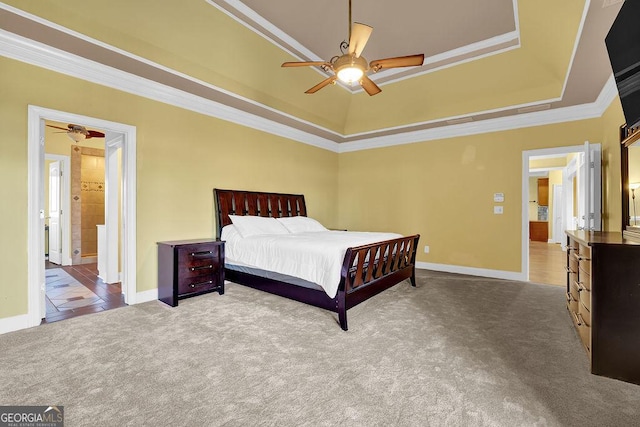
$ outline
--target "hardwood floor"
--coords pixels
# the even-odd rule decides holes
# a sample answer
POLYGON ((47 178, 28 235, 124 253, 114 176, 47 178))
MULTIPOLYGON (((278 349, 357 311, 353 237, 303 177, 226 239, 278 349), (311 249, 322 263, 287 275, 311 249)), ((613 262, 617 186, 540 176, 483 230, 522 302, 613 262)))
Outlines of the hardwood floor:
POLYGON ((529 241, 529 278, 530 282, 560 286, 566 286, 566 252, 562 251, 560 244, 556 244, 534 241, 529 241))
MULTIPOLYGON (((56 268, 60 268, 96 296, 96 302, 92 304, 74 308, 64 308, 53 303, 54 298, 48 287, 47 291, 46 300, 47 307, 46 312, 46 316, 41 323, 50 323, 83 315, 125 306, 120 283, 110 284, 104 283, 98 276, 97 263, 68 266, 61 266, 47 262, 44 269, 48 270, 56 268)), ((71 301, 76 298, 70 298, 71 301)))

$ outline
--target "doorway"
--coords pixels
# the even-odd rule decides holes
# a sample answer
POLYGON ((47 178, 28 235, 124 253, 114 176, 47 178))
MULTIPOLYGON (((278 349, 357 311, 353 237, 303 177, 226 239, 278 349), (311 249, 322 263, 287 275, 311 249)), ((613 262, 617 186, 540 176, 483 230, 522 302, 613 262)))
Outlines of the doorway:
POLYGON ((601 215, 600 144, 587 144, 580 146, 573 146, 527 151, 523 152, 522 227, 522 269, 525 279, 539 283, 566 285, 566 275, 565 271, 566 257, 564 250, 564 231, 579 228, 600 229, 601 215), (549 200, 540 205, 535 187, 538 178, 544 179, 548 189, 549 200), (534 221, 536 226, 545 226, 545 238, 532 239, 530 231, 534 221))
MULTIPOLYGON (((121 177, 119 160, 108 164, 105 160, 105 134, 102 129, 87 126, 83 123, 68 124, 45 120, 45 158, 44 181, 45 235, 45 322, 50 323, 82 315, 125 306, 119 276, 119 257, 121 250, 119 223, 115 229, 115 256, 107 257, 103 254, 106 239, 105 220, 108 211, 119 216, 121 200, 121 177), (109 200, 106 196, 106 186, 116 190, 118 196, 109 200), (109 270, 103 261, 107 258, 114 265, 109 270), (107 270, 116 271, 108 281, 107 270), (113 173, 109 174, 109 168, 114 168, 113 173), (115 204, 112 208, 107 202, 115 204)), ((120 155, 120 147, 115 154, 120 155)))
MULTIPOLYGON (((106 135, 105 158, 115 158, 120 151, 122 170, 122 202, 112 215, 105 215, 108 238, 106 240, 107 249, 103 252, 109 257, 118 254, 118 240, 122 241, 121 248, 122 263, 121 290, 126 304, 136 304, 136 283, 135 279, 136 263, 136 201, 135 197, 136 181, 136 129, 132 126, 35 106, 28 106, 28 113, 28 253, 28 326, 37 326, 45 316, 46 309, 45 296, 45 233, 44 184, 44 160, 45 156, 44 139, 45 120, 66 123, 81 123, 87 126, 104 129, 106 135), (117 221, 120 215, 122 219, 121 231, 118 231, 117 221), (106 217, 111 217, 112 223, 106 217)), ((117 196, 116 188, 106 187, 106 197, 117 196)))

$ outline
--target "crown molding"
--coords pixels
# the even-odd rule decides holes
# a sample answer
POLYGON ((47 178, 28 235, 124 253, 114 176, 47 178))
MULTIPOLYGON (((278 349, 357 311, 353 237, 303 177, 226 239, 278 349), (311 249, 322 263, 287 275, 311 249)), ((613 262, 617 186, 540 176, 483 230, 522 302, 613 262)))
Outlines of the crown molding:
POLYGON ((604 101, 600 103, 596 102, 593 103, 522 114, 448 126, 402 133, 386 136, 369 138, 351 142, 346 142, 339 145, 339 152, 342 153, 429 141, 459 137, 464 137, 479 134, 512 130, 531 127, 596 118, 601 117, 608 104, 603 109, 604 101))
POLYGON ((338 143, 256 115, 146 79, 48 46, 0 29, 0 54, 6 57, 108 87, 213 117, 328 150, 337 152, 338 143))
MULTIPOLYGON (((339 143, 245 111, 113 68, 0 29, 0 55, 63 74, 206 115, 337 153, 348 152, 457 137, 601 117, 617 95, 617 89, 612 75, 606 83, 596 101, 592 103, 543 111, 414 131, 402 131, 402 127, 376 130, 375 132, 395 131, 388 136, 342 135, 311 123, 316 128, 334 134, 339 139, 361 136, 357 141, 339 143)), ((310 123, 213 86, 147 60, 125 52, 130 57, 227 94, 305 124, 310 123)), ((120 53, 118 49, 80 35, 85 39, 120 53)), ((11 10, 15 9, 0 2, 0 8, 11 10)), ((437 120, 445 122, 460 117, 447 117, 437 120)), ((31 16, 19 10, 22 16, 31 16)), ((500 110, 519 107, 511 106, 500 110)), ((48 23, 39 18, 39 22, 48 23)), ((71 30, 63 29, 71 34, 71 30)))

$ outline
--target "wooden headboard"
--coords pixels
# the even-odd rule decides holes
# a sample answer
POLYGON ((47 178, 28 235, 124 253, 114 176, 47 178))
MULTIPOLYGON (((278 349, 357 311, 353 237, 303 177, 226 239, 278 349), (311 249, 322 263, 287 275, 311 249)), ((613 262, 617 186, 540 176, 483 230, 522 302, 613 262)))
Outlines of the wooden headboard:
POLYGON ((217 231, 216 235, 219 239, 223 227, 232 223, 228 215, 248 215, 279 218, 278 217, 307 216, 304 195, 247 191, 237 190, 214 189, 214 195, 217 225, 217 231))

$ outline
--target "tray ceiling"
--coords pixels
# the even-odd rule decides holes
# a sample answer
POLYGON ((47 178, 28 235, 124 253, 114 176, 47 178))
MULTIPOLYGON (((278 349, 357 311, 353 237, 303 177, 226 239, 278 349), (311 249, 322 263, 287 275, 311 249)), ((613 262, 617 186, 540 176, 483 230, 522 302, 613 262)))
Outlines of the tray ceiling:
POLYGON ((370 98, 360 90, 327 88, 312 96, 302 93, 322 78, 322 70, 280 69, 279 64, 287 60, 326 60, 339 53, 339 43, 348 37, 348 0, 328 0, 324 2, 236 0, 193 0, 153 4, 120 0, 96 4, 79 0, 36 2, 8 0, 0 5, 0 22, 2 30, 77 56, 250 114, 331 143, 373 141, 408 133, 480 124, 490 119, 506 118, 538 111, 547 112, 595 103, 612 78, 604 38, 622 3, 614 0, 557 1, 476 0, 376 2, 353 0, 353 20, 373 26, 374 30, 363 54, 368 60, 419 53, 426 53, 425 66, 375 75, 384 93, 370 98), (102 20, 85 20, 78 17, 99 15, 102 20))
MULTIPOLYGON (((385 70, 371 77, 375 82, 389 82, 400 78, 422 73, 429 70, 501 51, 519 45, 517 13, 517 4, 515 0, 487 0, 480 2, 471 2, 467 0, 449 0, 445 2, 428 2, 416 0, 405 0, 401 2, 373 2, 362 0, 352 0, 352 21, 366 24, 375 28, 362 55, 369 61, 376 59, 425 53, 425 66, 408 69, 385 70)), ((340 53, 339 44, 349 38, 349 21, 348 0, 333 0, 321 2, 307 2, 296 0, 277 0, 268 2, 257 0, 206 0, 212 5, 226 12, 250 28, 268 39, 300 60, 307 61, 327 60, 340 53)))

